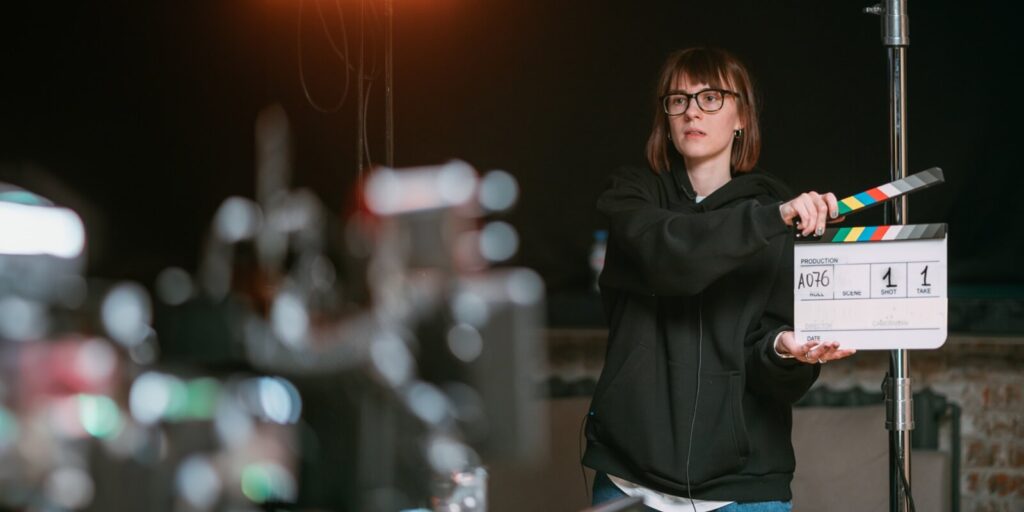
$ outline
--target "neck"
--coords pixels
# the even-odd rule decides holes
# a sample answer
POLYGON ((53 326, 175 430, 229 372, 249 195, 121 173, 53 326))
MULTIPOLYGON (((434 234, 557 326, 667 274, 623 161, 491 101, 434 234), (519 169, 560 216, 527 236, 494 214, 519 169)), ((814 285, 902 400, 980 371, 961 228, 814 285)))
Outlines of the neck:
POLYGON ((705 197, 712 193, 731 179, 729 156, 727 152, 724 159, 720 158, 706 159, 708 160, 685 159, 687 173, 696 193, 700 196, 705 197))

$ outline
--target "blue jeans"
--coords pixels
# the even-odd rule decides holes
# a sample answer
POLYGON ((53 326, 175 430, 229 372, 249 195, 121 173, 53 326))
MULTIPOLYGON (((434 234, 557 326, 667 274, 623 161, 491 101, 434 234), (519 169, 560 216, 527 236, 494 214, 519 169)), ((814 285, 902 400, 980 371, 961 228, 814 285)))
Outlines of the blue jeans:
MULTIPOLYGON (((771 501, 765 502, 733 503, 717 510, 714 512, 792 512, 792 502, 771 501)), ((592 501, 594 505, 627 496, 624 492, 612 483, 605 473, 597 471, 593 486, 592 501)), ((656 510, 649 507, 644 507, 648 510, 656 510)))

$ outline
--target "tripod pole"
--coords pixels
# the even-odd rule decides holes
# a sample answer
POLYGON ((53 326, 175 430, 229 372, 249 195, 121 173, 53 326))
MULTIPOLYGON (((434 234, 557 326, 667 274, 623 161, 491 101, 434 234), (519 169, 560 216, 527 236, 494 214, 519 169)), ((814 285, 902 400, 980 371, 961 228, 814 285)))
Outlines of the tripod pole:
MULTIPOLYGON (((907 512, 910 508, 911 432, 914 428, 912 388, 910 379, 908 354, 906 350, 892 350, 890 357, 890 365, 884 386, 886 402, 886 427, 889 431, 890 493, 890 512, 907 512)), ((909 44, 909 22, 907 14, 907 0, 885 0, 884 4, 866 8, 866 12, 880 15, 882 22, 882 39, 887 51, 888 60, 890 141, 890 176, 892 180, 905 178, 908 165, 906 129, 906 51, 909 44)), ((896 199, 886 206, 885 224, 907 224, 908 205, 906 196, 896 199)))
POLYGON ((394 0, 385 0, 385 82, 385 165, 394 168, 394 112, 393 103, 394 89, 393 57, 394 45, 393 37, 394 5, 394 0))

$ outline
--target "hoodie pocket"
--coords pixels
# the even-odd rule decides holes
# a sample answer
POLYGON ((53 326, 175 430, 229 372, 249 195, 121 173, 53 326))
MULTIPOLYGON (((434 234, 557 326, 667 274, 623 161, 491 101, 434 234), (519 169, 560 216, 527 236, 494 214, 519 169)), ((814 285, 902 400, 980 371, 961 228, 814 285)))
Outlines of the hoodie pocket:
MULTIPOLYGON (((682 489, 688 481, 695 488, 708 481, 741 470, 751 452, 742 410, 742 385, 740 372, 702 372, 700 394, 696 398, 692 371, 686 373, 683 367, 669 362, 663 372, 643 366, 643 361, 627 361, 622 373, 611 384, 595 405, 594 432, 600 441, 614 448, 621 458, 653 482, 682 489), (696 416, 693 408, 697 398, 696 416)), ((645 350, 640 355, 649 355, 645 350)))
POLYGON ((695 395, 691 385, 685 387, 684 382, 692 382, 692 378, 684 380, 673 379, 675 395, 688 397, 671 410, 671 419, 676 449, 673 458, 661 458, 657 467, 652 467, 652 472, 684 484, 687 478, 687 458, 689 458, 688 478, 691 485, 695 486, 721 476, 736 472, 744 466, 750 453, 749 441, 742 410, 742 385, 740 372, 702 372, 699 395, 695 395), (694 398, 697 403, 695 416, 693 402, 694 398))
MULTIPOLYGON (((690 478, 693 483, 704 481, 733 472, 741 468, 751 454, 750 438, 746 432, 746 424, 743 420, 742 389, 739 372, 708 373, 700 379, 700 394, 697 398, 696 417, 693 423, 693 442, 690 448, 690 478)), ((693 418, 688 414, 684 414, 688 418, 693 418)))

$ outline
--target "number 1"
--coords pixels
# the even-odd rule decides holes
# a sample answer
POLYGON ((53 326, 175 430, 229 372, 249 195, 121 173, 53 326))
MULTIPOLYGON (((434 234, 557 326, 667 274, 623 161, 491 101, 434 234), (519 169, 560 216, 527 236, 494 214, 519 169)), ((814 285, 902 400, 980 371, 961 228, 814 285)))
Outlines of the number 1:
POLYGON ((886 273, 882 276, 887 282, 886 288, 890 288, 897 287, 897 285, 894 285, 891 281, 891 267, 889 267, 886 273))

